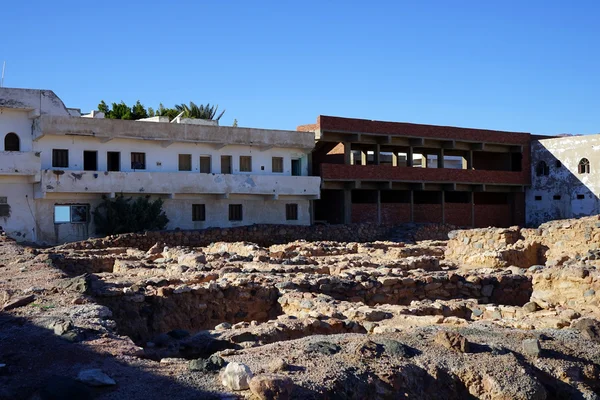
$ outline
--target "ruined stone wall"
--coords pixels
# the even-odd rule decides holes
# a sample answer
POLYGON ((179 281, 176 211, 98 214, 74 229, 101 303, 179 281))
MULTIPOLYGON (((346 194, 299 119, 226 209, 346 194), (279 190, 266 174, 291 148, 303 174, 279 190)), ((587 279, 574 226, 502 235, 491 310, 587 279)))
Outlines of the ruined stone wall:
POLYGON ((303 239, 311 241, 331 240, 345 242, 365 242, 378 240, 386 238, 390 230, 390 226, 373 224, 352 224, 348 225, 289 226, 285 225, 257 225, 229 228, 212 228, 203 230, 183 231, 158 231, 117 235, 66 244, 60 247, 66 249, 98 249, 110 247, 130 247, 146 250, 158 242, 167 246, 186 246, 197 247, 206 246, 217 241, 234 242, 248 241, 263 246, 285 243, 303 239))

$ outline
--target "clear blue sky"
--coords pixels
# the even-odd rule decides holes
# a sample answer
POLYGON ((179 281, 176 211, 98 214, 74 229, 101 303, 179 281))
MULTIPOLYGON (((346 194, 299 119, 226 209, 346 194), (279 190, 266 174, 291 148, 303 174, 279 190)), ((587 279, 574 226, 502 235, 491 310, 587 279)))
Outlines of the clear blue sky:
POLYGON ((138 1, 108 2, 31 0, 4 2, 0 8, 1 26, 0 61, 7 60, 5 87, 50 88, 70 106, 87 111, 95 108, 100 100, 131 103, 139 99, 145 105, 155 107, 162 101, 167 107, 181 102, 214 103, 227 110, 220 124, 229 126, 236 117, 241 126, 293 129, 300 124, 314 123, 318 114, 398 121, 544 133, 600 133, 600 1, 391 1, 387 2, 343 1, 138 1))

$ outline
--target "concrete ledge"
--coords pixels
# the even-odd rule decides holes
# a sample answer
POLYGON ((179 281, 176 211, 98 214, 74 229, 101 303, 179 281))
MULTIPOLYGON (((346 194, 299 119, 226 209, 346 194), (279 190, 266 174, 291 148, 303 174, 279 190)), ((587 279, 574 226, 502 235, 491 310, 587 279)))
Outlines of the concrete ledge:
POLYGON ((40 173, 41 166, 41 161, 39 153, 31 152, 0 152, 0 175, 17 175, 34 176, 40 173))

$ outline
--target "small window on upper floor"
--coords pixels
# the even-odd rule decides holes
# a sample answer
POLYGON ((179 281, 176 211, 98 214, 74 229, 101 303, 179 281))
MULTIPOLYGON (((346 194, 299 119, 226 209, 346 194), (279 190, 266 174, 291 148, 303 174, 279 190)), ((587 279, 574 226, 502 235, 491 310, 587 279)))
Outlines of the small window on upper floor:
POLYGON ((555 164, 556 168, 561 168, 562 166, 562 164, 560 160, 556 160, 555 164))
POLYGON ((240 172, 252 172, 252 157, 250 156, 240 156, 239 160, 240 162, 240 172))
POLYGON ((192 169, 192 159, 191 154, 179 154, 178 159, 178 165, 179 171, 191 171, 192 169))
POLYGON ((554 195, 553 198, 553 200, 561 200, 561 195, 554 195))
POLYGON ((578 166, 578 173, 581 174, 589 174, 590 172, 590 164, 588 159, 586 158, 584 158, 580 160, 578 166))
POLYGON ((576 198, 579 200, 585 199, 585 196, 582 194, 577 194, 576 198))
POLYGON ((52 152, 52 167, 55 168, 68 168, 69 166, 69 154, 67 149, 53 149, 52 152))
POLYGON ((538 195, 536 196, 534 196, 535 201, 540 201, 542 200, 542 196, 538 195))
POLYGON ((17 134, 11 132, 7 134, 6 135, 4 139, 4 151, 20 151, 20 140, 17 134))
POLYGON ((549 167, 545 161, 539 161, 536 167, 536 175, 539 176, 545 176, 549 175, 549 167))
POLYGON ((137 152, 131 152, 131 169, 136 170, 145 170, 146 168, 146 155, 145 153, 137 152))
POLYGON ((283 173, 283 157, 272 157, 272 172, 275 173, 283 173))
POLYGON ((209 156, 200 156, 200 173, 211 173, 211 157, 209 156))

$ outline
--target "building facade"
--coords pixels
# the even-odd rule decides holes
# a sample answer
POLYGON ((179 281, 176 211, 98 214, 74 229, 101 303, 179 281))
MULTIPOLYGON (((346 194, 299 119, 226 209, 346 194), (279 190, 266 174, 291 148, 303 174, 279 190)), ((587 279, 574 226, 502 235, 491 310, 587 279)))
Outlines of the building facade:
POLYGON ((199 121, 176 120, 170 123, 158 118, 135 121, 104 119, 100 112, 81 116, 78 110, 66 108, 63 103, 52 91, 0 88, 0 134, 4 151, 0 154, 0 226, 11 236, 19 240, 51 244, 84 239, 96 233, 91 213, 104 197, 114 197, 122 193, 128 197, 145 196, 164 199, 163 208, 169 220, 168 229, 200 229, 210 227, 227 227, 263 223, 311 224, 311 202, 320 196, 320 178, 308 175, 309 152, 314 148, 314 135, 309 132, 270 130, 219 126, 199 121))
POLYGON ((314 203, 314 220, 335 223, 366 222, 382 222, 396 224, 411 222, 446 223, 466 227, 507 226, 525 223, 525 189, 530 183, 530 137, 528 133, 508 132, 343 118, 326 116, 319 116, 316 124, 298 126, 298 131, 315 132, 316 146, 312 154, 312 174, 322 178, 321 199, 314 203))
POLYGON ((527 191, 527 225, 535 226, 550 220, 581 217, 600 213, 600 135, 586 135, 551 138, 535 137, 531 144, 532 154, 531 187, 527 191))

